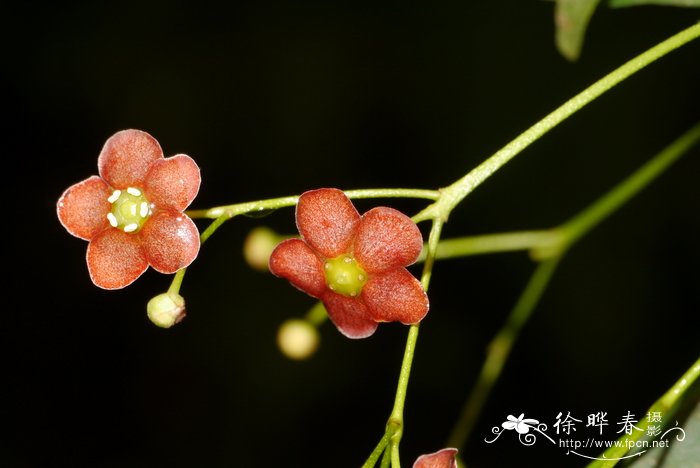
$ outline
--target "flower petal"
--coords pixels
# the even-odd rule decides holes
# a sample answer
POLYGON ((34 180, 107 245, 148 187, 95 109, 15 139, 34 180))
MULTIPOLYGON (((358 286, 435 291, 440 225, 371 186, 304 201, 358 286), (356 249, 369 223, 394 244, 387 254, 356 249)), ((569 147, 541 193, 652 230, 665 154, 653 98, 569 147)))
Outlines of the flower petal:
POLYGON ((271 254, 269 262, 269 269, 276 276, 289 280, 293 286, 314 297, 320 297, 327 288, 323 268, 323 263, 309 246, 300 239, 288 239, 279 244, 271 254))
POLYGON ((100 233, 89 243, 86 256, 90 276, 94 284, 105 289, 120 289, 132 283, 149 267, 138 237, 118 229, 108 228, 100 233))
POLYGON ((399 321, 404 324, 414 324, 420 322, 428 312, 429 305, 428 298, 419 281, 405 268, 399 268, 386 273, 372 276, 364 286, 361 295, 375 320, 386 322, 399 321))
POLYGON ((145 180, 144 190, 148 201, 160 209, 169 209, 177 211, 181 211, 188 207, 196 196, 199 190, 201 179, 199 167, 192 158, 184 154, 180 154, 169 158, 156 160, 151 166, 145 180))
POLYGON ((349 338, 357 339, 371 336, 375 331, 377 327, 377 323, 373 320, 367 308, 360 298, 354 298, 343 296, 327 290, 321 298, 331 320, 342 334, 349 338))
POLYGON ((307 191, 300 196, 296 210, 296 223, 300 233, 309 246, 328 258, 333 258, 349 250, 355 229, 360 217, 352 203, 341 190, 330 188, 323 188, 317 190, 307 191))
POLYGON ((517 423, 515 426, 515 430, 520 434, 527 434, 529 431, 530 426, 529 426, 526 424, 521 423, 517 423))
POLYGON ((162 273, 169 274, 188 266, 197 257, 200 245, 199 233, 195 224, 189 217, 181 213, 161 211, 147 220, 140 232, 148 263, 156 270, 162 273))
POLYGON ((421 455, 416 461, 413 466, 413 468, 457 468, 456 453, 457 455, 458 450, 454 448, 446 448, 430 454, 421 455))
POLYGON ((515 429, 518 423, 513 421, 507 421, 502 423, 502 427, 507 430, 511 430, 515 429))
POLYGON ((365 270, 369 273, 386 271, 394 268, 407 266, 416 261, 423 247, 423 240, 420 231, 415 223, 406 215, 394 209, 386 207, 376 207, 365 213, 358 225, 354 248, 355 257, 365 270))
POLYGON ((147 133, 139 130, 130 129, 117 132, 107 140, 98 158, 98 170, 103 179, 114 188, 123 189, 130 187, 142 188, 143 183, 152 163, 157 160, 163 158, 163 152, 157 140, 147 133))
POLYGON ((111 209, 111 203, 107 200, 111 194, 111 189, 99 176, 93 176, 85 180, 71 186, 61 196, 57 204, 57 212, 59 220, 69 233, 79 238, 86 240, 92 239, 108 225, 107 214, 111 209))

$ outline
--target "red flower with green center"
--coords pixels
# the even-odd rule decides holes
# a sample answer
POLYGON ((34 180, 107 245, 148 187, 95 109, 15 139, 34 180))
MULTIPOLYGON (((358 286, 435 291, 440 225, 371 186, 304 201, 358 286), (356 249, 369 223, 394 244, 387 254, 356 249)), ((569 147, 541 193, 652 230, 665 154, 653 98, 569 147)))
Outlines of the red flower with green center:
POLYGON ((360 216, 351 201, 338 189, 325 188, 306 192, 300 196, 296 209, 296 223, 302 239, 289 239, 278 245, 270 257, 270 271, 277 276, 287 279, 297 288, 323 302, 330 318, 342 334, 352 338, 363 338, 372 335, 377 327, 377 323, 398 321, 405 324, 419 323, 428 312, 429 305, 427 296, 417 279, 405 267, 416 261, 423 247, 422 236, 417 226, 409 217, 392 208, 377 207, 360 216))
POLYGON ((200 244, 199 235, 196 225, 183 211, 197 195, 201 181, 199 167, 188 155, 180 154, 165 159, 158 141, 147 133, 139 130, 125 130, 116 133, 107 140, 98 158, 98 176, 93 176, 68 188, 59 199, 57 206, 58 219, 70 234, 88 241, 87 263, 90 276, 94 284, 105 289, 123 288, 137 279, 150 265, 159 272, 169 274, 189 265, 197 256, 200 244))

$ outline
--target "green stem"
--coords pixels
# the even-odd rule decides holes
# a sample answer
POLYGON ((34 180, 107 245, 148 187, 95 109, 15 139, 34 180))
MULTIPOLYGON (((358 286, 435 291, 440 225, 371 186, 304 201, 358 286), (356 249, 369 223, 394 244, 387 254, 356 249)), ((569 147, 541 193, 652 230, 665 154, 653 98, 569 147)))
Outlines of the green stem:
POLYGON ((519 232, 473 238, 456 239, 439 243, 450 245, 450 255, 471 255, 482 246, 496 252, 501 247, 514 247, 531 248, 533 258, 544 260, 539 265, 508 319, 489 346, 486 358, 477 381, 447 442, 447 446, 462 447, 466 442, 494 385, 498 379, 522 328, 529 318, 550 279, 557 264, 571 245, 582 237, 662 174, 668 167, 700 140, 700 122, 687 131, 602 197, 558 228, 547 231, 519 232))
POLYGON ((456 182, 442 190, 442 195, 439 200, 418 214, 416 218, 420 221, 439 217, 446 219, 456 205, 460 203, 467 195, 509 161, 535 141, 586 105, 625 79, 666 54, 700 36, 700 22, 684 30, 637 56, 601 79, 568 101, 538 122, 456 182))
MULTIPOLYGON (((299 196, 289 196, 283 197, 228 205, 199 210, 189 210, 185 213, 192 218, 218 218, 223 216, 229 218, 245 214, 277 209, 296 205, 298 201, 299 196)), ((436 200, 440 198, 440 192, 432 190, 412 189, 407 189, 397 188, 395 189, 372 189, 350 190, 344 192, 348 198, 355 199, 382 198, 416 198, 432 200, 436 200)))
MULTIPOLYGON (((224 216, 221 216, 213 221, 200 235, 200 244, 204 244, 206 241, 228 218, 224 216)), ((176 272, 174 276, 170 286, 167 292, 178 294, 187 268, 182 268, 176 272)))
POLYGON ((673 163, 687 152, 694 145, 700 140, 700 121, 687 131, 613 189, 600 198, 589 207, 572 218, 561 227, 566 243, 566 247, 570 246, 647 186, 669 167, 673 163))
MULTIPOLYGON (((533 248, 544 247, 560 242, 558 232, 551 230, 540 230, 538 231, 522 231, 461 237, 441 240, 437 247, 435 258, 439 260, 449 259, 481 254, 504 252, 522 250, 529 250, 533 248)), ((424 250, 417 261, 425 261, 427 250, 424 250)))
POLYGON ((494 385, 500 376, 512 349, 517 340, 524 325, 526 324, 550 281, 558 263, 558 259, 550 259, 539 264, 504 325, 488 346, 486 358, 479 375, 477 382, 465 404, 459 419, 448 439, 446 446, 451 447, 463 447, 469 436, 483 408, 494 385))
POLYGON ((179 293, 184 276, 186 272, 186 268, 182 268, 176 272, 174 276, 170 286, 167 293, 175 294, 179 294, 179 293))
POLYGON ((328 319, 328 315, 324 305, 320 300, 306 313, 305 319, 313 325, 317 327, 323 323, 328 319))
MULTIPOLYGON (((582 237, 649 185, 675 162, 700 141, 700 122, 691 128, 658 153, 650 160, 596 201, 558 227, 545 230, 508 232, 441 240, 437 247, 435 259, 441 260, 480 254, 522 250, 531 250, 533 257, 539 260, 560 255, 582 237)), ((424 261, 426 249, 417 260, 424 261)))
MULTIPOLYGON (((364 464, 363 468, 374 467, 379 456, 374 452, 390 450, 391 464, 393 468, 400 468, 399 445, 403 434, 404 422, 403 416, 411 370, 419 331, 419 324, 410 325, 405 348, 393 407, 381 441, 364 464), (388 437, 389 443, 388 447, 381 449, 382 441, 388 437)), ((432 274, 432 270, 443 225, 441 218, 433 221, 429 237, 427 251, 421 282, 423 289, 427 292, 432 274)))
POLYGON ((370 455, 366 461, 362 466, 362 468, 371 468, 375 466, 380 457, 384 453, 386 448, 393 433, 386 431, 381 439, 370 455))
MULTIPOLYGON (((664 395, 651 405, 646 413, 653 413, 658 412, 662 414, 669 412, 679 401, 681 397, 700 375, 700 359, 698 359, 664 395)), ((609 460, 597 460, 589 464, 587 468, 607 468, 615 466, 620 458, 626 455, 629 450, 627 447, 639 439, 646 434, 649 423, 646 417, 636 425, 642 430, 634 430, 633 433, 619 438, 620 446, 613 445, 602 454, 600 458, 606 458, 609 460)))

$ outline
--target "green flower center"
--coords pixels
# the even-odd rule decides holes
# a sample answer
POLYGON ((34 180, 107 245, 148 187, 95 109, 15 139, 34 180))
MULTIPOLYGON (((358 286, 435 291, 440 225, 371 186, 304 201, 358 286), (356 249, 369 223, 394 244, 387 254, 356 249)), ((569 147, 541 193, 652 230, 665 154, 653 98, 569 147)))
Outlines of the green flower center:
POLYGON ((127 233, 138 232, 146 221, 150 216, 152 212, 150 204, 143 194, 142 190, 134 187, 130 187, 124 190, 115 190, 108 199, 112 206, 112 211, 106 215, 111 226, 122 230, 127 233))
POLYGON ((325 276, 328 287, 333 291, 339 294, 349 297, 356 297, 361 291, 367 280, 367 274, 352 256, 344 254, 335 258, 327 260, 324 265, 325 276))

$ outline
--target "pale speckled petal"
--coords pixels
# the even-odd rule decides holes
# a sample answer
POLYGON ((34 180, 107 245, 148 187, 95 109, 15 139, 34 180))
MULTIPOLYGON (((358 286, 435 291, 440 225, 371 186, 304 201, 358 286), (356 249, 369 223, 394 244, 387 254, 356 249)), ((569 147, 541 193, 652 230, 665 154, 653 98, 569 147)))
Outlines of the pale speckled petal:
POLYGON ((147 174, 153 162, 163 158, 163 153, 158 141, 149 134, 140 130, 129 129, 117 132, 107 140, 98 158, 98 167, 99 173, 104 180, 114 188, 123 189, 130 187, 142 188, 147 174))
POLYGON ((316 190, 308 191, 300 196, 296 210, 296 223, 299 231, 304 240, 315 250, 327 258, 332 258, 346 252, 350 249, 356 226, 360 218, 359 214, 352 203, 341 190, 330 188, 324 188, 316 190))
POLYGON ((369 273, 386 271, 394 268, 407 266, 416 261, 423 247, 423 240, 420 231, 415 223, 406 215, 392 208, 384 207, 377 207, 365 213, 358 225, 354 246, 355 257, 365 270, 369 273))
POLYGON ((156 270, 162 273, 170 274, 191 264, 198 255, 200 244, 199 232, 193 221, 187 216, 181 213, 162 211, 153 215, 146 222, 139 233, 141 238, 148 263, 156 270))
POLYGON ((57 214, 60 222, 72 235, 85 240, 90 240, 105 228, 108 224, 106 215, 111 211, 111 203, 107 200, 111 193, 110 187, 98 176, 94 176, 71 186, 61 196, 57 204, 57 214))
POLYGON ((430 454, 421 455, 416 461, 413 466, 413 468, 457 468, 457 464, 456 457, 458 450, 454 448, 446 448, 430 454))
POLYGON ((104 230, 89 243, 86 255, 89 273, 94 284, 105 289, 120 289, 132 283, 149 267, 138 236, 116 229, 109 228, 104 230))
POLYGON ((289 280, 293 286, 313 297, 319 297, 327 289, 322 262, 306 243, 300 239, 289 239, 277 245, 270 257, 269 264, 270 272, 279 277, 289 280))
POLYGON ((159 209, 169 209, 177 211, 181 211, 188 207, 198 193, 201 181, 200 171, 198 166, 193 159, 186 155, 180 154, 168 158, 156 160, 146 176, 144 187, 146 198, 159 209))
POLYGON ((374 333, 377 327, 377 323, 372 319, 367 308, 360 298, 354 298, 343 296, 327 290, 321 298, 331 320, 342 334, 349 338, 356 339, 369 337, 374 333))
POLYGON ((372 276, 364 286, 361 295, 375 321, 390 322, 398 321, 404 324, 414 324, 420 322, 428 312, 429 306, 428 298, 419 281, 405 268, 399 268, 388 272, 372 276))

